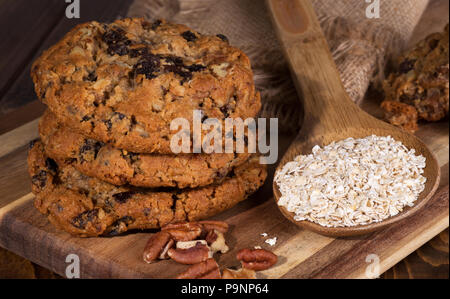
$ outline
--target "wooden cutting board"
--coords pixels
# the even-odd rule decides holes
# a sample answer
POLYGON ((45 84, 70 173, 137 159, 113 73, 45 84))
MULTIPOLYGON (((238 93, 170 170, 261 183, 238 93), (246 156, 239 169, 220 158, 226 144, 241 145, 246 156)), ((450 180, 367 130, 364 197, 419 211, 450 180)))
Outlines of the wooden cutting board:
MULTIPOLYGON (((232 226, 227 238, 231 251, 218 257, 218 263, 224 267, 238 266, 235 255, 240 248, 261 246, 274 252, 280 257, 276 266, 257 275, 262 278, 367 278, 366 273, 373 274, 374 264, 378 257, 380 274, 388 269, 449 226, 449 134, 448 121, 423 125, 417 135, 427 143, 437 157, 441 166, 442 176, 440 188, 428 205, 418 214, 382 231, 359 237, 336 239, 322 236, 299 228, 287 220, 281 215, 272 198, 271 184, 274 166, 270 167, 270 175, 264 187, 248 200, 214 218, 226 221, 232 226), (267 233, 269 238, 277 237, 277 244, 272 247, 265 243, 261 233, 267 233)), ((0 246, 16 253, 63 276, 67 268, 66 257, 70 254, 77 254, 80 259, 82 278, 171 278, 187 268, 172 261, 163 261, 149 265, 142 261, 142 251, 151 232, 134 233, 112 238, 93 238, 87 239, 75 238, 52 227, 44 216, 34 209, 26 162, 28 143, 37 137, 37 120, 46 107, 36 101, 0 119, 0 246)), ((280 157, 295 136, 280 136, 280 157)), ((363 108, 379 117, 379 111, 374 101, 367 101, 363 108)))

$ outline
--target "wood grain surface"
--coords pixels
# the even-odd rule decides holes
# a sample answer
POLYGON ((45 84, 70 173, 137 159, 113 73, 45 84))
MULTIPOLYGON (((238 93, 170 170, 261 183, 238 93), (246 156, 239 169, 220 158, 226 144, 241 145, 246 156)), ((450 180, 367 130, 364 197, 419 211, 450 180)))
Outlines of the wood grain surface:
MULTIPOLYGON (((386 229, 375 233, 358 237, 337 239, 322 236, 296 226, 282 216, 273 200, 270 186, 271 176, 263 188, 248 200, 214 218, 227 221, 232 226, 227 238, 232 249, 230 253, 219 257, 218 261, 223 267, 238 266, 234 255, 240 248, 258 246, 272 250, 279 256, 279 263, 273 268, 259 273, 260 277, 269 278, 366 278, 367 256, 374 254, 380 258, 380 274, 388 269, 438 234, 448 226, 448 123, 443 122, 422 126, 419 134, 436 153, 442 166, 443 179, 439 191, 420 213, 386 229), (278 237, 277 243, 273 248, 266 244, 260 234, 264 232, 271 237, 278 237)), ((142 261, 141 256, 145 243, 151 232, 140 232, 112 238, 93 238, 87 239, 75 238, 54 228, 33 206, 33 196, 30 192, 29 180, 26 169, 27 146, 14 147, 15 142, 10 142, 11 147, 5 150, 8 154, 0 158, 0 187, 8 192, 0 199, 0 246, 16 253, 60 275, 64 275, 66 266, 65 259, 68 254, 75 253, 81 258, 81 275, 85 278, 109 278, 113 277, 132 278, 150 277, 165 278, 173 277, 187 267, 170 261, 164 261, 149 265, 142 261)), ((294 136, 283 136, 280 141, 282 154, 294 136)), ((33 120, 27 118, 24 125, 13 130, 20 130, 24 127, 32 127, 33 120)), ((0 144, 4 143, 4 133, 0 138, 0 144)), ((15 137, 8 135, 8 140, 15 137)))

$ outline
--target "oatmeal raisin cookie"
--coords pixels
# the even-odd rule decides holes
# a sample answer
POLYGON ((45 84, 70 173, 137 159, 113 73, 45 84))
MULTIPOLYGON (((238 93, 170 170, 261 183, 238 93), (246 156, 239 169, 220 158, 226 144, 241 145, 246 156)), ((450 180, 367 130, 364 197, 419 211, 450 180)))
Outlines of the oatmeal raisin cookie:
POLYGON ((182 190, 166 189, 148 189, 125 186, 119 187, 82 174, 69 164, 59 164, 46 156, 42 143, 38 141, 33 144, 28 157, 29 172, 32 182, 32 191, 36 195, 35 206, 42 213, 57 227, 77 236, 87 237, 105 235, 116 235, 132 229, 144 229, 159 228, 168 223, 180 221, 194 221, 210 217, 233 206, 247 197, 258 189, 263 183, 267 174, 264 166, 259 163, 259 158, 255 156, 241 166, 236 168, 222 183, 199 188, 182 190))
POLYGON ((412 123, 415 117, 412 108, 416 111, 418 120, 422 119, 428 121, 436 121, 440 120, 448 115, 449 107, 449 28, 447 24, 444 32, 431 34, 424 40, 418 43, 416 47, 401 57, 399 63, 397 72, 391 74, 384 84, 385 97, 385 101, 390 102, 399 102, 411 106, 411 108, 398 104, 386 103, 381 106, 385 109, 387 119, 393 124, 403 127, 408 130, 413 131, 417 130, 417 124, 412 123), (394 110, 392 106, 397 106, 394 110), (396 115, 392 115, 395 110, 396 115))
POLYGON ((139 18, 127 18, 108 24, 93 22, 78 25, 56 44, 42 54, 33 64, 31 74, 37 95, 49 108, 63 124, 92 139, 100 141, 131 152, 171 154, 170 141, 175 132, 170 129, 171 121, 178 118, 187 119, 192 124, 194 110, 201 110, 204 118, 215 118, 222 121, 226 118, 243 118, 256 117, 261 106, 259 93, 255 89, 249 58, 240 50, 231 46, 223 36, 205 36, 183 25, 173 24, 162 21, 151 23, 139 18))
POLYGON ((41 138, 47 155, 59 164, 63 163, 71 165, 85 175, 97 178, 115 185, 124 185, 128 184, 140 187, 162 187, 193 188, 219 182, 224 179, 233 168, 246 162, 251 154, 246 153, 199 154, 166 155, 162 154, 139 154, 115 148, 110 145, 91 139, 86 138, 82 135, 66 127, 59 124, 53 113, 46 111, 40 121, 39 128, 41 138))

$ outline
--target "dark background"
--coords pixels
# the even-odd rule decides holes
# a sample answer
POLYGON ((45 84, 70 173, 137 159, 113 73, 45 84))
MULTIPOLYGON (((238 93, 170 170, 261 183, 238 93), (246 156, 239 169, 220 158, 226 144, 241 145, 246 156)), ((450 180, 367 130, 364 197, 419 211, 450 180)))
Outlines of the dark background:
POLYGON ((94 20, 102 22, 109 22, 120 16, 124 16, 133 0, 80 0, 80 19, 66 19, 65 11, 68 4, 63 0, 0 0, 0 115, 7 113, 27 103, 36 99, 31 79, 29 75, 31 64, 42 52, 60 39, 66 33, 77 24, 94 20))

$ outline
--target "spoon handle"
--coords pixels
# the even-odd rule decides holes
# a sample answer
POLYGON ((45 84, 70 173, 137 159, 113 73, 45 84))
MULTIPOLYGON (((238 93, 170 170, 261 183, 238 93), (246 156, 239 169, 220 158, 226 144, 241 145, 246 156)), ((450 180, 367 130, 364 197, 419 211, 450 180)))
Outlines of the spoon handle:
POLYGON ((267 4, 272 16, 272 20, 290 66, 294 82, 298 92, 303 100, 305 115, 303 129, 331 131, 335 131, 357 125, 362 111, 351 100, 347 94, 341 82, 339 73, 334 62, 310 0, 267 0, 267 4))

